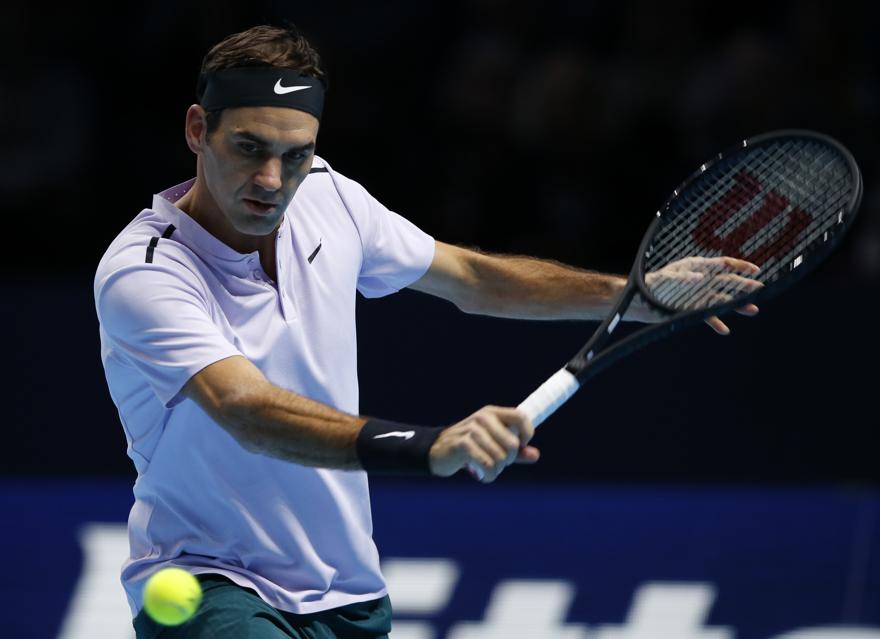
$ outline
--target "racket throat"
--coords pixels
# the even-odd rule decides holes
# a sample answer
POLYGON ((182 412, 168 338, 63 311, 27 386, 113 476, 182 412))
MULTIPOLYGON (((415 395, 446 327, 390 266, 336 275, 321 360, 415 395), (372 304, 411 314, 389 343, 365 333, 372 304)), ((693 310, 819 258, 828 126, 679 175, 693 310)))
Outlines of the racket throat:
POLYGON ((564 369, 581 379, 581 373, 599 352, 619 326, 637 291, 631 279, 624 288, 615 302, 612 311, 603 321, 590 339, 584 346, 569 362, 564 369))

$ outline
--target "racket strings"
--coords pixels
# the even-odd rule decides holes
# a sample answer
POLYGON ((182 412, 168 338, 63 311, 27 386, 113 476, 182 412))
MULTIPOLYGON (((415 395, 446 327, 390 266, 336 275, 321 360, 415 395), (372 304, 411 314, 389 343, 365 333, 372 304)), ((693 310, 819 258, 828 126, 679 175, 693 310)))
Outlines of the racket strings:
POLYGON ((646 270, 653 271, 673 262, 690 257, 715 257, 726 255, 757 261, 763 269, 760 275, 738 278, 724 265, 701 265, 702 277, 661 279, 650 291, 658 300, 674 308, 692 309, 712 306, 754 290, 754 280, 765 282, 774 280, 813 244, 834 227, 853 190, 853 179, 848 166, 834 149, 821 143, 788 140, 763 147, 754 147, 728 161, 720 161, 690 184, 670 202, 665 218, 646 259, 646 270))
MULTIPOLYGON (((751 215, 760 204, 760 200, 753 198, 758 192, 745 198, 737 187, 736 178, 747 166, 748 159, 742 159, 737 163, 730 166, 717 181, 705 180, 700 183, 694 183, 689 189, 682 193, 683 199, 672 212, 666 227, 666 237, 672 242, 678 242, 685 236, 683 227, 694 222, 694 211, 705 211, 719 199, 726 195, 730 198, 730 210, 740 210, 740 215, 731 217, 721 223, 715 230, 715 234, 720 238, 727 236, 731 229, 742 223, 742 218, 751 215)), ((790 153, 789 143, 773 154, 763 153, 755 155, 752 173, 760 171, 762 175, 778 170, 785 153, 790 153), (768 164, 768 155, 770 160, 776 160, 776 165, 768 164)), ((654 244, 663 253, 672 252, 670 246, 664 246, 662 238, 654 244)))
MULTIPOLYGON (((815 235, 808 233, 804 241, 796 242, 796 237, 806 229, 818 230, 823 227, 823 219, 833 221, 836 213, 851 191, 851 183, 845 175, 824 189, 810 188, 832 173, 836 159, 831 159, 818 169, 805 168, 805 174, 808 170, 813 174, 804 178, 796 174, 794 180, 800 182, 800 186, 791 184, 799 195, 784 198, 773 215, 753 223, 748 221, 762 204, 767 196, 766 192, 753 199, 748 208, 741 201, 742 211, 739 215, 732 216, 732 227, 745 230, 740 236, 743 241, 739 249, 744 259, 765 263, 776 252, 768 251, 767 247, 778 247, 791 246, 790 253, 796 254, 800 245, 808 245, 815 235), (814 224, 806 223, 807 215, 804 210, 825 213, 809 220, 814 224), (790 223, 793 216, 803 219, 802 224, 790 223)), ((704 236, 696 240, 698 244, 707 245, 709 238, 704 236)), ((784 260, 776 260, 775 264, 777 268, 784 265, 784 260)), ((718 237, 730 237, 723 230, 718 237)), ((770 277, 769 272, 764 278, 770 277)))
MULTIPOLYGON (((674 244, 683 242, 689 235, 684 227, 694 225, 694 211, 707 211, 710 207, 718 204, 722 197, 726 198, 724 209, 731 211, 741 209, 745 215, 754 212, 748 207, 755 195, 746 195, 736 182, 736 176, 742 172, 745 163, 741 161, 736 164, 732 164, 715 180, 702 179, 691 184, 672 203, 665 219, 666 223, 654 244, 654 254, 675 254, 674 244)), ((720 237, 725 236, 738 221, 735 216, 730 219, 722 220, 716 231, 720 237)), ((688 251, 693 252, 694 248, 689 247, 688 251)))
MULTIPOLYGON (((729 269, 723 266, 702 266, 703 278, 694 282, 671 281, 651 289, 659 299, 669 306, 687 309, 703 308, 730 300, 741 294, 751 292, 755 286, 750 280, 738 280, 730 275, 729 269)), ((792 244, 791 255, 797 255, 837 222, 833 217, 824 224, 816 224, 814 230, 798 242, 798 230, 780 233, 770 246, 781 244, 792 244)), ((756 276, 750 276, 751 280, 766 282, 775 280, 778 274, 788 266, 787 262, 776 261, 773 265, 756 276)), ((768 233, 772 236, 775 230, 771 227, 768 233)), ((778 222, 775 226, 779 226, 785 222, 778 222)), ((845 194, 845 189, 839 190, 845 194)))
MULTIPOLYGON (((759 275, 751 275, 746 279, 737 279, 727 267, 699 265, 694 269, 699 272, 700 278, 692 283, 673 281, 655 288, 656 293, 668 306, 688 308, 700 308, 728 301, 740 294, 744 294, 754 290, 754 281, 763 282, 777 280, 777 273, 783 269, 783 263, 776 263, 771 271, 766 269, 759 275)), ((815 232, 794 246, 795 253, 807 247, 809 243, 822 234, 822 229, 818 228, 815 232)), ((798 235, 791 233, 780 237, 776 242, 783 243, 794 243, 798 235)), ((791 269, 796 267, 799 263, 797 259, 792 263, 791 269)))
MULTIPOLYGON (((727 194, 731 201, 726 204, 732 205, 731 209, 741 208, 740 214, 725 222, 730 228, 741 222, 742 218, 753 213, 759 202, 753 199, 753 193, 746 197, 736 191, 734 177, 740 172, 743 162, 739 165, 734 166, 727 170, 721 186, 714 186, 710 188, 701 188, 699 194, 696 188, 690 189, 691 193, 682 201, 687 204, 683 207, 680 202, 676 202, 679 211, 671 211, 675 214, 670 216, 671 224, 667 223, 665 236, 673 242, 678 242, 683 237, 687 236, 682 227, 693 223, 694 219, 693 209, 707 209, 713 202, 706 202, 714 197, 717 201, 719 194, 727 194)), ((669 245, 663 246, 664 242, 662 238, 654 243, 654 253, 671 254, 676 253, 669 245)), ((725 236, 723 229, 718 228, 714 231, 719 238, 725 236)), ((767 168, 766 163, 761 163, 767 168)))
MULTIPOLYGON (((705 211, 723 196, 730 198, 728 210, 740 210, 740 216, 733 216, 721 223, 715 232, 719 237, 724 237, 746 216, 751 215, 760 203, 754 196, 758 194, 757 189, 747 197, 742 193, 743 189, 737 189, 736 178, 748 167, 747 160, 743 159, 725 170, 723 175, 713 181, 705 180, 693 184, 681 194, 680 201, 673 204, 678 206, 671 211, 672 215, 668 218, 666 236, 674 242, 682 237, 683 227, 694 221, 693 211, 705 211)), ((778 171, 783 157, 780 153, 790 152, 786 145, 774 155, 763 153, 755 156, 751 174, 760 171, 762 176, 774 171, 778 171), (776 165, 768 164, 768 154, 770 160, 776 160, 776 165)), ((662 239, 654 244, 659 248, 664 248, 662 239)))

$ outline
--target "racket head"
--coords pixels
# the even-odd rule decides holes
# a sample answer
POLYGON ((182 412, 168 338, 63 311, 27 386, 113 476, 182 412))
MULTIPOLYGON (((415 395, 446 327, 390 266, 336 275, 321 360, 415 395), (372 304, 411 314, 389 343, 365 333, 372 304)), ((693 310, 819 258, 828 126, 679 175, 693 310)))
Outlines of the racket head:
POLYGON ((862 198, 862 175, 852 154, 834 138, 814 131, 793 129, 770 132, 745 140, 703 164, 670 195, 657 214, 644 238, 631 275, 639 293, 651 305, 670 315, 692 315, 694 320, 767 299, 796 282, 825 259, 852 224, 862 198), (659 277, 657 273, 665 267, 681 269, 674 277, 659 277), (761 267, 757 273, 744 267, 741 260, 761 267))

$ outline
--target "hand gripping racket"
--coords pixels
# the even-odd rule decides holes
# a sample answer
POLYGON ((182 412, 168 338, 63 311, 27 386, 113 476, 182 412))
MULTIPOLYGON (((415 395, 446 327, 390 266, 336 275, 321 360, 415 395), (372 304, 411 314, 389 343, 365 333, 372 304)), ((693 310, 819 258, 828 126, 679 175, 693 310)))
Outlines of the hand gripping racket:
MULTIPOLYGON (((851 226, 862 198, 862 178, 853 156, 837 141, 825 135, 805 130, 782 130, 745 140, 699 167, 665 202, 645 234, 625 287, 610 312, 589 340, 564 367, 549 378, 519 405, 537 427, 575 393, 588 379, 637 349, 685 327, 750 303, 758 303, 784 291, 825 259, 851 226), (636 295, 662 319, 612 344, 611 337, 636 295)), ((472 472, 482 477, 480 470, 471 465, 472 472)))

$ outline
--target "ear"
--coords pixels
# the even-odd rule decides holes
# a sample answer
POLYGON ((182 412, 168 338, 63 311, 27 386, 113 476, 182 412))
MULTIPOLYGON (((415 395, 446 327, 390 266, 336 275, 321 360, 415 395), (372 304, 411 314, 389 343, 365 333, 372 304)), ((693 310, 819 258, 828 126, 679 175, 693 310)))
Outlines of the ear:
POLYGON ((206 143, 207 127, 206 112, 199 104, 193 104, 188 109, 186 115, 185 136, 188 147, 197 155, 201 154, 206 143))

